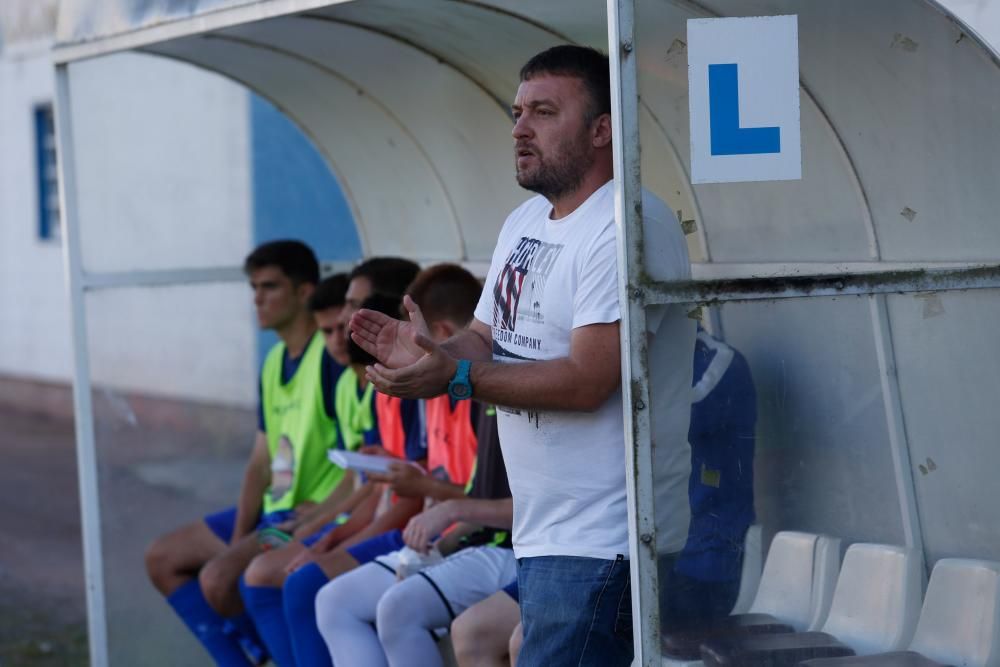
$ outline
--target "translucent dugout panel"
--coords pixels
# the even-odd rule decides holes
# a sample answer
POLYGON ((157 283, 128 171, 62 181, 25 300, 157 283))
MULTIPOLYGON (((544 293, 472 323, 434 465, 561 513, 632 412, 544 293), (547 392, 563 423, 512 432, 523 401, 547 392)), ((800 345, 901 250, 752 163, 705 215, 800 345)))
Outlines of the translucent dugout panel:
POLYGON ((711 306, 680 305, 673 316, 701 317, 693 354, 689 427, 686 440, 667 440, 669 408, 655 392, 667 384, 667 367, 651 358, 655 495, 664 655, 674 660, 698 659, 700 645, 738 632, 724 627, 740 622, 726 616, 750 613, 771 615, 750 619, 759 632, 822 630, 861 655, 907 647, 928 572, 941 557, 960 557, 1000 561, 1000 511, 990 502, 993 473, 1000 461, 995 445, 1000 418, 991 406, 1000 384, 1000 363, 985 351, 997 324, 997 289, 947 292, 736 302, 711 306), (859 591, 868 591, 871 601, 858 605, 859 591), (686 533, 681 549, 675 535, 685 525, 686 533), (682 472, 686 481, 682 494, 675 482, 682 472), (837 586, 854 593, 836 598, 837 586))
POLYGON ((966 555, 1000 561, 1000 517, 993 498, 994 473, 1000 466, 1000 447, 996 447, 1000 424, 1000 414, 995 408, 1000 380, 1000 358, 991 350, 1000 321, 1000 290, 976 290, 887 297, 887 305, 893 332, 900 397, 927 560, 966 555))
MULTIPOLYGON (((990 261, 1000 256, 1000 240, 992 223, 999 196, 990 181, 1000 166, 999 68, 988 49, 931 3, 902 0, 828 2, 717 0, 697 3, 637 1, 636 42, 640 95, 640 122, 644 185, 681 212, 695 261, 729 264, 990 261), (745 56, 754 52, 752 37, 726 51, 718 47, 726 39, 690 39, 688 20, 758 16, 795 16, 799 81, 798 115, 801 123, 801 179, 764 182, 708 182, 691 185, 693 150, 727 163, 751 162, 762 155, 790 150, 797 136, 793 127, 778 118, 771 83, 777 63, 745 56), (713 127, 717 136, 770 129, 780 132, 782 148, 709 146, 708 136, 691 138, 692 123, 713 127), (712 93, 707 66, 730 67, 736 72, 730 96, 719 79, 712 93), (708 61, 691 63, 688 50, 700 47, 708 61)), ((753 165, 745 180, 765 181, 771 168, 753 165)), ((776 273, 760 267, 744 267, 762 276, 776 273)))
POLYGON ((91 362, 110 664, 133 665, 208 665, 211 661, 147 578, 144 554, 155 538, 234 504, 256 430, 256 334, 249 291, 244 284, 115 289, 88 294, 86 301, 91 362))

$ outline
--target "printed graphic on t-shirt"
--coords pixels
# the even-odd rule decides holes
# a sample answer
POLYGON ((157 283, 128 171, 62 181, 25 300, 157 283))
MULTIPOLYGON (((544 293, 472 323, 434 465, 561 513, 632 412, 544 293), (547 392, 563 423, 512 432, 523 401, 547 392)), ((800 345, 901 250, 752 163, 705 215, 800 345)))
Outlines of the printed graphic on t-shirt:
POLYGON ((294 474, 294 448, 287 435, 283 435, 271 463, 271 482, 270 493, 272 501, 277 502, 291 490, 294 474))
POLYGON ((495 354, 516 359, 533 359, 529 352, 542 349, 542 339, 524 334, 517 331, 518 322, 529 322, 539 325, 544 324, 544 307, 545 283, 564 248, 563 244, 554 244, 527 237, 521 237, 510 252, 494 286, 493 337, 495 354), (515 353, 506 346, 521 347, 522 353, 515 353))

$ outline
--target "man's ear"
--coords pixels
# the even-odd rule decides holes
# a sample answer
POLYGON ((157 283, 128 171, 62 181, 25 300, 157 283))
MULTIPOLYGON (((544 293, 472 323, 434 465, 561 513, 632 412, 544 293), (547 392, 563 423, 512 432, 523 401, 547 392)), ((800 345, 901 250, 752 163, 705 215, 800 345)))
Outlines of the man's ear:
POLYGON ((610 114, 606 113, 600 115, 593 124, 593 147, 598 148, 602 148, 610 146, 612 139, 612 127, 610 114))
POLYGON ((298 285, 296 292, 298 297, 302 303, 307 304, 313 293, 316 287, 315 285, 307 282, 303 282, 298 285))
POLYGON ((442 342, 452 337, 458 329, 452 322, 447 319, 441 319, 430 324, 429 327, 432 338, 437 342, 442 342))

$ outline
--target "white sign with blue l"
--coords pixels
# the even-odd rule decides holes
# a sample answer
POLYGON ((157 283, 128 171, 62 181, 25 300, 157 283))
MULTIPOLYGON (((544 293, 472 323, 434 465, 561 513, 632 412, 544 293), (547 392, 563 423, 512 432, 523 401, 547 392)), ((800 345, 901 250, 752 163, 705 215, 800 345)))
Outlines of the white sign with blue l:
POLYGON ((694 19, 688 21, 689 98, 691 142, 691 179, 694 184, 801 179, 801 149, 797 15, 765 17, 694 19))

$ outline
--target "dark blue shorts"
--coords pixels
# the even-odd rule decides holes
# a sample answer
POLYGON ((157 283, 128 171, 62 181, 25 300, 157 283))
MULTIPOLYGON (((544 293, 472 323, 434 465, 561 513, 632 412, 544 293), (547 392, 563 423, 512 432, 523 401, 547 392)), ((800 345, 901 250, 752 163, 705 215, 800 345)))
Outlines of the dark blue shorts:
POLYGON ((302 539, 302 543, 309 548, 339 525, 343 522, 335 521, 325 525, 322 529, 302 539))
POLYGON ((371 562, 378 556, 385 555, 401 549, 405 546, 401 531, 397 529, 379 535, 348 548, 345 550, 360 564, 365 564, 371 562))
MULTIPOLYGON (((232 534, 234 529, 237 511, 236 507, 232 507, 207 515, 203 519, 212 532, 227 544, 231 541, 232 534)), ((257 530, 283 523, 294 516, 294 512, 290 510, 281 510, 264 515, 256 526, 257 530)))
POLYGON ((502 589, 502 591, 511 597, 515 602, 519 602, 518 591, 518 583, 516 579, 510 584, 509 584, 502 589))

